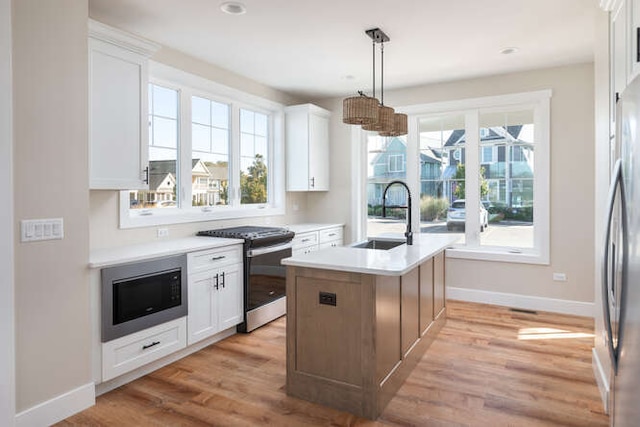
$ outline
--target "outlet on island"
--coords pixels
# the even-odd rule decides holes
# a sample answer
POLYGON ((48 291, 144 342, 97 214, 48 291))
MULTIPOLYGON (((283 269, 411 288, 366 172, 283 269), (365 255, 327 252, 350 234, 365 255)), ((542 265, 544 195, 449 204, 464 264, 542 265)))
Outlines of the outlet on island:
POLYGON ((319 304, 326 305, 336 306, 337 304, 337 297, 335 293, 321 292, 319 292, 319 304))
POLYGON ((169 235, 169 229, 167 228, 158 228, 157 231, 157 237, 159 238, 168 237, 169 235))

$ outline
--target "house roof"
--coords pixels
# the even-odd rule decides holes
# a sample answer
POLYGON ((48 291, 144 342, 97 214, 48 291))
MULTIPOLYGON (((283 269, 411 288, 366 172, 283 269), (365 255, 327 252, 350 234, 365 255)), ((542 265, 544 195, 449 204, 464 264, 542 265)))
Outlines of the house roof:
MULTIPOLYGON (((449 147, 461 144, 465 142, 465 129, 458 129, 453 131, 449 137, 444 145, 449 147)), ((504 140, 506 136, 496 130, 505 127, 489 127, 489 135, 481 138, 481 142, 485 142, 503 140, 504 140)), ((506 127, 507 133, 510 136, 515 140, 517 139, 522 129, 523 125, 515 125, 506 127)))

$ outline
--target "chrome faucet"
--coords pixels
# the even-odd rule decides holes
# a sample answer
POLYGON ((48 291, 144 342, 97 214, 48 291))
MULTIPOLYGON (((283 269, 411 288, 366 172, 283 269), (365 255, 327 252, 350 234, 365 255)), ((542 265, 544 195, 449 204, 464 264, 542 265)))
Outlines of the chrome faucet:
POLYGON ((407 209, 407 226, 405 234, 406 240, 407 245, 413 245, 413 236, 411 224, 411 213, 412 207, 411 193, 408 186, 404 181, 396 180, 391 182, 385 187, 382 198, 382 214, 383 218, 386 217, 386 197, 387 191, 391 186, 395 184, 399 184, 405 187, 407 191, 408 198, 408 202, 407 206, 395 205, 397 206, 388 206, 388 208, 398 208, 407 209))

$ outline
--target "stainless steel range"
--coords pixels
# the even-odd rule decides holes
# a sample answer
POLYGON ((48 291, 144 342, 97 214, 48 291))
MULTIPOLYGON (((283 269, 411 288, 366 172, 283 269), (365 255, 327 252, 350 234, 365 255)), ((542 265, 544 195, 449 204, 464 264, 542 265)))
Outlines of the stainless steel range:
POLYGON ((238 332, 249 332, 285 314, 286 310, 286 267, 281 264, 281 259, 292 256, 291 243, 295 233, 285 228, 273 227, 242 226, 236 227, 202 231, 196 234, 203 236, 244 239, 244 322, 238 326, 238 332))

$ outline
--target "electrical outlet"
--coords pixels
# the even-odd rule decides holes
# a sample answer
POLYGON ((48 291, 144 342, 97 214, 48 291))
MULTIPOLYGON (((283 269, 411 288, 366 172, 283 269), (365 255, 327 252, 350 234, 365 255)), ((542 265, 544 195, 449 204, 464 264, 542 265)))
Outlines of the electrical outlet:
POLYGON ((556 281, 566 282, 567 281, 567 277, 565 273, 553 273, 553 280, 556 281))
POLYGON ((157 231, 157 237, 159 238, 168 237, 169 235, 169 229, 167 228, 158 228, 157 231))

